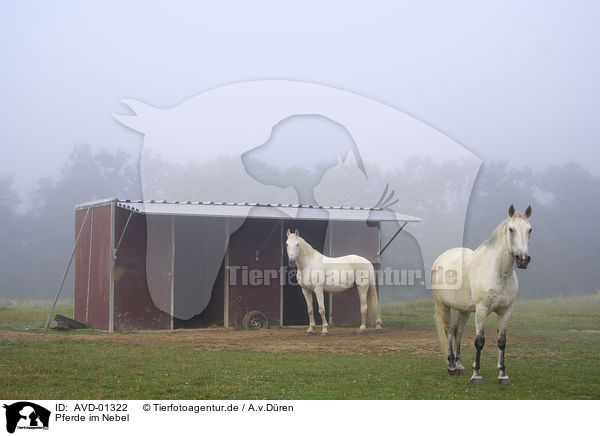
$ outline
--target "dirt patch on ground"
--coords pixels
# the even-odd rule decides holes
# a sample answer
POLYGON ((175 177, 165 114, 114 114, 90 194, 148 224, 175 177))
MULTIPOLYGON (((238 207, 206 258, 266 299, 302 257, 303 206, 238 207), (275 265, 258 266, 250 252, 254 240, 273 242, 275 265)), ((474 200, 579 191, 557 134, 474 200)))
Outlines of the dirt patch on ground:
POLYGON ((401 351, 427 355, 440 354, 436 331, 411 327, 388 327, 380 334, 371 329, 362 335, 355 335, 356 328, 331 327, 329 336, 305 336, 304 329, 294 328, 277 328, 254 331, 226 329, 207 329, 164 331, 140 331, 136 332, 91 334, 75 332, 56 332, 48 333, 36 331, 32 332, 0 331, 0 341, 85 341, 115 345, 135 345, 169 347, 182 347, 200 350, 240 350, 278 352, 330 352, 352 354, 379 354, 392 353, 401 351))

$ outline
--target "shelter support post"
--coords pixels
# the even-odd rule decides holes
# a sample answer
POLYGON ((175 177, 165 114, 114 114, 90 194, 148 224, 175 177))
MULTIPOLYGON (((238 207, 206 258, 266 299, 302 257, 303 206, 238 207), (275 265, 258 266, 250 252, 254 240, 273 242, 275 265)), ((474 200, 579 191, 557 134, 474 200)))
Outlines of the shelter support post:
POLYGON ((114 257, 116 258, 117 253, 120 246, 122 242, 128 227, 133 214, 133 212, 132 210, 129 214, 128 218, 125 225, 121 235, 115 249, 114 250, 114 257))
POLYGON ((52 315, 55 309, 56 304, 61 292, 69 270, 73 260, 79 242, 87 221, 88 216, 92 207, 88 205, 87 211, 73 248, 68 262, 56 295, 53 302, 52 306, 47 318, 44 328, 47 329, 49 326, 52 315))
POLYGON ((86 303, 85 322, 88 323, 89 319, 88 320, 89 314, 89 302, 90 292, 91 278, 92 260, 93 236, 94 214, 94 209, 91 210, 90 230, 90 234, 88 260, 88 271, 87 284, 86 299, 86 303))
POLYGON ((115 260, 116 254, 115 249, 115 244, 116 206, 115 201, 111 201, 110 206, 110 260, 109 275, 110 279, 109 284, 109 332, 114 332, 114 295, 115 273, 115 260))
POLYGON ((284 230, 283 220, 279 220, 280 234, 280 275, 280 301, 279 313, 280 327, 283 327, 283 312, 284 285, 287 281, 287 274, 284 279, 283 274, 286 273, 284 266, 284 248, 285 244, 284 235, 284 230))
POLYGON ((404 228, 408 222, 404 222, 404 223, 400 228, 385 245, 379 252, 377 256, 379 257, 398 235, 404 228))
POLYGON ((170 237, 171 235, 171 260, 169 276, 170 278, 170 329, 174 331, 175 325, 175 279, 174 275, 175 259, 175 216, 171 216, 170 237))
POLYGON ((224 320, 224 327, 230 327, 229 322, 229 283, 230 279, 229 270, 229 252, 230 230, 230 218, 226 218, 225 222, 226 222, 224 237, 227 242, 225 254, 224 259, 224 320))

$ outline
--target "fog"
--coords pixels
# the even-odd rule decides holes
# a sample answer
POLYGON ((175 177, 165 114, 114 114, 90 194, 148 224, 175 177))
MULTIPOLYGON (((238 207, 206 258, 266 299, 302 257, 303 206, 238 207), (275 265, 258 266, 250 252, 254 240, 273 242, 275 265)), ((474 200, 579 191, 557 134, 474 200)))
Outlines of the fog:
MULTIPOLYGON (((464 245, 473 248, 488 238, 496 225, 507 216, 509 204, 514 203, 521 213, 530 203, 533 209, 531 220, 533 231, 530 247, 531 262, 527 270, 519 271, 520 293, 523 298, 542 298, 597 293, 600 274, 597 265, 597 248, 600 243, 600 233, 596 228, 600 187, 600 179, 577 163, 568 163, 538 171, 512 167, 506 162, 493 161, 482 166, 471 195, 464 228, 464 245)), ((72 152, 56 179, 41 179, 31 196, 37 206, 24 212, 16 211, 20 196, 8 178, 0 178, 0 211, 2 255, 0 297, 21 298, 29 297, 48 298, 54 295, 74 241, 74 205, 80 202, 112 196, 124 198, 141 198, 139 173, 134 164, 128 163, 127 155, 94 150, 88 146, 77 146, 72 152)), ((456 179, 463 169, 460 162, 440 164, 412 161, 407 166, 392 173, 384 173, 373 167, 366 168, 372 183, 365 190, 365 200, 377 197, 381 191, 370 191, 370 186, 380 186, 383 181, 404 187, 399 203, 412 212, 424 211, 433 228, 439 228, 442 235, 448 219, 445 209, 453 206, 453 193, 469 189, 464 183, 451 186, 441 182, 456 179), (435 210, 428 205, 432 197, 447 198, 448 202, 435 210), (441 186, 437 194, 423 186, 441 186), (434 180, 431 185, 425 184, 424 180, 434 180)), ((451 238, 427 237, 418 242, 420 223, 411 223, 383 254, 382 265, 395 265, 405 269, 424 269, 421 244, 451 245, 451 238)), ((200 183, 212 183, 216 174, 226 172, 236 162, 223 158, 206 167, 187 164, 187 175, 200 183)), ((380 289, 384 301, 429 297, 431 293, 419 282, 412 286, 388 286, 380 289)), ((353 166, 341 165, 334 172, 335 180, 354 179, 357 170, 353 166)), ((156 158, 166 173, 182 173, 186 169, 156 158)), ((397 227, 386 224, 383 229, 382 244, 394 233, 397 227)), ((72 284, 69 280, 62 296, 72 296, 72 284)), ((347 203, 343 195, 338 202, 347 203)))
MULTIPOLYGON (((599 4, 592 2, 485 2, 407 2, 383 7, 350 2, 302 2, 291 6, 273 2, 222 2, 218 4, 126 2, 4 2, 0 8, 0 56, 0 142, 4 156, 0 161, 0 297, 51 297, 55 292, 74 240, 73 205, 102 197, 144 198, 148 195, 174 199, 222 200, 235 191, 239 201, 257 201, 255 186, 234 178, 215 187, 214 180, 237 171, 240 162, 211 143, 202 142, 194 161, 187 152, 170 160, 169 141, 161 140, 152 155, 147 136, 114 119, 137 113, 123 100, 143 102, 150 107, 170 113, 208 90, 240 82, 273 79, 318 84, 380 103, 420 122, 462 148, 442 158, 434 151, 419 155, 413 141, 424 136, 405 133, 401 151, 394 141, 377 140, 377 149, 343 122, 340 126, 349 130, 332 138, 334 167, 320 169, 308 192, 291 189, 296 179, 308 180, 292 169, 310 169, 310 158, 333 130, 292 129, 287 145, 296 150, 308 141, 313 148, 299 157, 265 148, 253 156, 276 167, 292 180, 269 192, 270 201, 291 200, 320 204, 373 205, 388 183, 396 190, 397 211, 422 217, 423 225, 411 224, 387 250, 383 262, 426 270, 431 257, 443 249, 460 244, 473 248, 482 242, 505 216, 511 202, 522 212, 529 203, 533 207, 530 269, 519 273, 522 296, 542 297, 596 292, 599 287, 596 249, 600 238, 596 225, 600 200, 600 122, 599 4), (354 195, 348 196, 333 183, 342 181, 354 195), (154 168, 149 174, 161 176, 144 180, 144 168, 154 168), (362 158, 366 179, 356 171, 362 158), (164 177, 176 173, 176 181, 164 177)), ((426 288, 417 286, 385 289, 383 295, 387 300, 428 296, 426 288)), ((248 141, 238 154, 248 151, 283 135, 270 124, 262 140, 248 141)), ((259 168, 245 168, 257 184, 259 168)), ((384 228, 383 240, 392 235, 397 227, 384 228)), ((257 98, 257 117, 265 102, 257 98)))

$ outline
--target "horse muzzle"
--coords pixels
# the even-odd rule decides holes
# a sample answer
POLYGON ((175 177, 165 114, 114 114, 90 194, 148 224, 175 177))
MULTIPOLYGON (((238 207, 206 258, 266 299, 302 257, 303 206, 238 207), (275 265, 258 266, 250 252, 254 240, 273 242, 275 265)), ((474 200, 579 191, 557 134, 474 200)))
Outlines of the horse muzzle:
POLYGON ((294 259, 289 259, 288 262, 288 266, 291 267, 296 267, 296 260, 294 259))
POLYGON ((515 260, 517 268, 524 269, 526 269, 531 259, 531 257, 525 254, 521 254, 523 255, 517 255, 515 256, 515 260))

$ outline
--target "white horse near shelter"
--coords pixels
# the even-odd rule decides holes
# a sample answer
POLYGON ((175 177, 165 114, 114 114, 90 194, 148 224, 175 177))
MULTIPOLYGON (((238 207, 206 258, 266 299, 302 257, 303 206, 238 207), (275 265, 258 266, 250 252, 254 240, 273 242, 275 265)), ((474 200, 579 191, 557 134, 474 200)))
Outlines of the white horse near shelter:
POLYGON ((322 323, 321 336, 326 336, 328 332, 328 324, 326 318, 324 302, 324 292, 337 293, 350 289, 355 283, 360 297, 361 324, 357 333, 361 334, 365 332, 366 326, 367 312, 369 312, 369 321, 372 322, 375 317, 376 332, 381 332, 381 316, 378 301, 374 268, 371 262, 362 256, 350 255, 334 258, 325 256, 317 251, 300 236, 297 229, 293 234, 288 228, 286 246, 290 266, 297 266, 297 280, 302 289, 307 305, 310 326, 305 333, 311 336, 314 332, 315 323, 313 309, 313 292, 316 296, 322 323))
POLYGON ((504 357, 506 342, 506 330, 518 290, 518 281, 514 268, 515 263, 518 268, 525 269, 530 261, 528 249, 532 228, 529 222, 532 210, 530 205, 523 214, 515 212, 515 207, 511 205, 508 212, 509 217, 500 223, 493 232, 491 237, 474 250, 462 247, 448 250, 439 256, 432 266, 432 284, 438 333, 443 353, 447 353, 449 375, 465 375, 465 369, 460 360, 460 344, 465 325, 471 312, 475 312, 476 352, 471 383, 475 385, 484 384, 480 373, 480 354, 485 343, 484 326, 488 314, 495 312, 498 316, 498 379, 500 384, 511 384, 505 370, 504 357), (454 325, 451 327, 451 308, 458 312, 454 325))

